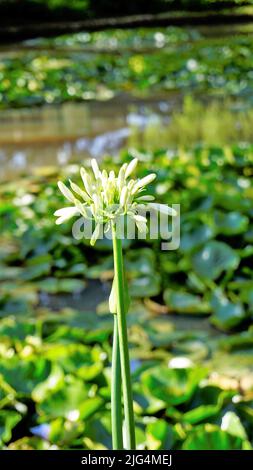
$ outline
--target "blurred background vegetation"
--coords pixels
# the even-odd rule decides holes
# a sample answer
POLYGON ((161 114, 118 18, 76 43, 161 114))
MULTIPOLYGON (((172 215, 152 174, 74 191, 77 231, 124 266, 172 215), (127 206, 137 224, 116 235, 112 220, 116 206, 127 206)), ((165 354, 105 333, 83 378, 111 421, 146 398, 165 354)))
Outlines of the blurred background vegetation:
POLYGON ((55 228, 53 213, 64 202, 56 186, 57 179, 78 179, 78 167, 95 156, 106 169, 116 168, 136 155, 140 160, 139 176, 155 171, 158 179, 151 189, 159 203, 181 203, 181 243, 178 251, 162 252, 159 240, 125 241, 127 275, 133 300, 128 318, 138 447, 142 449, 251 449, 253 441, 253 279, 252 275, 253 247, 253 110, 252 1, 167 1, 137 2, 40 0, 0 1, 0 108, 0 449, 111 449, 110 424, 110 375, 112 320, 107 301, 113 275, 113 267, 110 243, 104 240, 91 249, 88 241, 75 241, 71 235, 71 223, 55 228), (132 30, 119 16, 141 15, 132 30))
MULTIPOLYGON (((154 0, 146 5, 144 0, 138 0, 135 2, 130 2, 123 0, 119 3, 112 0, 98 0, 94 1, 90 0, 0 0, 0 4, 2 11, 8 12, 8 16, 9 22, 14 21, 21 21, 17 18, 12 18, 8 11, 11 6, 13 12, 18 11, 23 12, 25 17, 25 13, 30 12, 35 16, 42 13, 48 18, 53 14, 58 20, 60 15, 71 14, 71 18, 92 18, 114 16, 121 16, 135 14, 162 13, 162 12, 186 10, 191 11, 207 11, 215 9, 232 8, 237 8, 243 6, 248 6, 252 5, 252 0, 154 0)), ((65 22, 69 20, 65 15, 64 17, 65 22)))

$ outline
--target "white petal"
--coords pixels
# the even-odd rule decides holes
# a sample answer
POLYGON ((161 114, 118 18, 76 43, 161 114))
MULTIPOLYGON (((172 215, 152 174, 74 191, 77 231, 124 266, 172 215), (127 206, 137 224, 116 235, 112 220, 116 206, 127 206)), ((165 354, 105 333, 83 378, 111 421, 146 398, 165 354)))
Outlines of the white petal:
POLYGON ((64 207, 66 208, 62 208, 55 211, 54 214, 55 216, 60 217, 64 216, 65 217, 67 216, 72 217, 72 216, 77 214, 78 212, 77 208, 75 207, 64 207))
POLYGON ((115 173, 114 171, 110 171, 109 174, 108 183, 110 187, 110 188, 113 192, 115 189, 115 188, 117 181, 115 177, 115 173))
POLYGON ((91 238, 90 242, 91 246, 94 246, 100 234, 101 226, 100 224, 97 224, 91 238))
POLYGON ((55 222, 56 225, 58 225, 62 224, 65 220, 65 218, 63 217, 59 217, 55 222))
POLYGON ((147 223, 147 219, 144 217, 140 215, 137 214, 132 217, 136 220, 134 221, 140 222, 147 223))
POLYGON ((86 170, 82 167, 81 166, 80 173, 81 177, 83 181, 84 184, 84 178, 87 174, 86 170))
POLYGON ((118 177, 117 180, 117 184, 119 191, 121 191, 123 186, 124 186, 125 180, 125 174, 127 166, 127 164, 126 163, 122 165, 119 171, 118 177))
POLYGON ((63 195, 71 202, 74 202, 74 196, 70 190, 69 190, 65 184, 60 181, 58 182, 58 186, 63 195))
POLYGON ((104 233, 108 233, 111 229, 111 225, 110 221, 106 223, 104 227, 104 233))
POLYGON ((90 202, 90 198, 85 191, 84 191, 77 185, 70 180, 69 179, 71 187, 73 191, 81 197, 82 197, 84 201, 89 202, 90 202))
POLYGON ((59 225, 67 221, 71 218, 73 214, 71 215, 67 214, 69 215, 63 215, 57 219, 55 223, 57 224, 55 225, 59 225))
POLYGON ((106 170, 103 170, 102 175, 102 179, 101 177, 103 189, 105 189, 107 184, 108 179, 108 175, 106 170))
POLYGON ((143 202, 147 201, 147 202, 155 200, 155 197, 151 195, 143 195, 145 196, 141 196, 136 199, 136 201, 140 202, 143 201, 143 202))
POLYGON ((80 201, 76 199, 75 202, 77 212, 78 212, 82 215, 83 215, 84 218, 87 218, 88 216, 87 212, 85 208, 85 205, 80 202, 80 201))
POLYGON ((147 231, 147 227, 146 222, 142 222, 138 221, 135 220, 136 225, 139 231, 139 232, 144 233, 148 232, 147 231))
POLYGON ((125 174, 125 178, 128 178, 130 175, 135 169, 138 163, 138 159, 136 158, 135 158, 128 164, 125 174))
POLYGON ((96 159, 92 159, 91 162, 92 169, 95 177, 96 179, 100 177, 101 175, 98 164, 96 159))
POLYGON ((172 216, 177 216, 177 214, 176 210, 164 204, 155 203, 151 203, 150 202, 149 207, 163 214, 164 214, 172 216))
POLYGON ((152 173, 139 180, 134 186, 132 192, 132 194, 136 193, 139 189, 147 185, 153 181, 156 177, 156 174, 152 173))
POLYGON ((120 198, 120 204, 123 208, 126 204, 128 195, 128 190, 126 186, 124 186, 121 193, 120 198))
POLYGON ((83 167, 80 171, 81 175, 84 185, 85 189, 89 196, 90 195, 92 194, 92 184, 90 174, 89 176, 83 167))
POLYGON ((99 210, 101 207, 101 201, 100 197, 96 194, 94 194, 93 197, 95 212, 99 212, 99 210))

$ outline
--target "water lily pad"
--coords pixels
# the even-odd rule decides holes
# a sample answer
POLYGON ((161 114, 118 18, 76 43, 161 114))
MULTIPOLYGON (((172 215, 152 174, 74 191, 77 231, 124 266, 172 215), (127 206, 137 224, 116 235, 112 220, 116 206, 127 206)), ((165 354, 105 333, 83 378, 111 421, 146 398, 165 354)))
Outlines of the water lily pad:
POLYGON ((40 402, 45 400, 48 395, 57 391, 64 385, 64 375, 63 371, 57 364, 53 364, 51 371, 46 380, 42 381, 36 385, 32 391, 31 395, 34 401, 36 402, 40 402))
POLYGON ((22 419, 22 417, 18 412, 9 410, 0 410, 0 445, 2 441, 3 442, 7 442, 11 439, 12 433, 12 431, 20 420, 22 419))
MULTIPOLYGON (((103 367, 103 361, 101 360, 102 352, 99 347, 94 347, 92 348, 81 344, 71 343, 67 344, 61 343, 56 344, 47 344, 47 347, 45 348, 44 357, 58 364, 67 373, 75 373, 87 381, 94 380, 96 376, 100 373, 103 367)), ((57 377, 62 374, 57 370, 57 377)), ((48 379, 50 383, 50 375, 48 379)), ((50 373, 55 373, 55 370, 50 373)), ((56 382, 56 377, 53 381, 56 382)))
MULTIPOLYGON (((74 444, 76 438, 80 437, 84 432, 84 423, 79 419, 71 421, 63 418, 57 418, 51 421, 50 425, 46 425, 46 434, 45 438, 47 439, 52 443, 56 445, 65 446, 69 447, 74 444)), ((37 430, 33 428, 32 431, 40 432, 40 429, 37 430)), ((42 428, 43 435, 44 433, 42 428)))
POLYGON ((204 225, 200 226, 188 233, 183 233, 180 243, 180 250, 187 253, 194 249, 198 247, 213 237, 213 231, 210 226, 204 225))
POLYGON ((147 445, 150 450, 158 450, 163 449, 161 450, 171 449, 174 441, 172 428, 165 420, 159 419, 154 422, 149 424, 148 424, 146 432, 147 445))
POLYGON ((146 275, 151 275, 155 268, 156 259, 155 254, 153 250, 149 248, 141 248, 143 249, 130 250, 126 255, 126 271, 132 274, 132 276, 135 275, 139 276, 140 274, 145 276, 146 275))
POLYGON ((79 379, 70 376, 62 389, 46 397, 45 400, 38 404, 38 411, 45 416, 52 418, 62 417, 72 419, 74 419, 75 415, 78 420, 83 410, 83 415, 87 417, 101 407, 103 400, 99 398, 95 400, 88 397, 90 387, 86 385, 79 379))
POLYGON ((214 241, 210 241, 197 253, 193 257, 192 261, 194 269, 198 275, 211 280, 217 279, 223 271, 231 270, 235 270, 239 265, 240 259, 237 253, 228 245, 222 242, 214 241))
POLYGON ((43 439, 36 437, 24 437, 20 439, 9 444, 8 447, 9 450, 49 450, 50 448, 50 443, 46 441, 43 439))
POLYGON ((130 296, 137 297, 151 297, 155 296, 159 294, 161 290, 161 281, 160 277, 158 273, 157 273, 153 276, 144 276, 130 280, 129 286, 130 296))
POLYGON ((49 274, 51 270, 51 264, 48 262, 44 262, 44 263, 27 266, 23 271, 20 278, 26 281, 29 281, 40 278, 40 277, 45 276, 49 274))
POLYGON ((164 291, 164 299, 166 304, 170 309, 170 310, 174 311, 178 313, 188 313, 192 314, 194 313, 201 314, 205 314, 210 312, 210 308, 207 302, 201 299, 201 297, 185 292, 175 292, 169 288, 164 291))
POLYGON ((248 446, 247 442, 240 438, 231 435, 227 432, 223 431, 217 426, 209 424, 197 426, 188 436, 182 446, 183 450, 241 450, 248 446))
POLYGON ((239 212, 232 212, 226 213, 219 211, 215 211, 214 218, 215 226, 218 232, 226 235, 230 236, 244 232, 247 228, 248 224, 248 218, 244 215, 239 212))
POLYGON ((10 342, 18 340, 23 341, 24 341, 27 336, 29 335, 33 335, 35 332, 35 327, 33 324, 26 322, 17 322, 14 318, 8 317, 3 320, 0 324, 0 337, 5 340, 9 340, 10 342))
POLYGON ((194 409, 189 411, 184 414, 182 420, 185 422, 192 424, 200 423, 204 421, 207 421, 214 417, 219 413, 220 409, 221 408, 217 405, 212 405, 204 404, 194 409))
POLYGON ((22 272, 22 268, 18 267, 4 266, 0 265, 0 281, 4 281, 10 279, 14 279, 14 280, 20 276, 22 272))
POLYGON ((205 377, 207 371, 202 368, 172 369, 161 366, 149 370, 143 373, 141 379, 145 388, 148 393, 165 402, 169 405, 177 405, 185 402, 190 399, 197 387, 200 380, 205 377))
POLYGON ((85 288, 86 284, 84 280, 74 279, 62 279, 50 278, 46 278, 39 282, 38 288, 42 291, 52 294, 61 293, 70 293, 79 292, 83 290, 85 288))
POLYGON ((247 317, 247 313, 245 311, 242 303, 233 303, 223 294, 221 290, 217 290, 212 296, 211 301, 211 305, 213 309, 214 315, 212 315, 211 322, 219 328, 227 330, 236 326, 242 322, 247 317))
POLYGON ((51 365, 47 360, 41 358, 37 358, 33 361, 28 361, 22 360, 16 356, 10 359, 0 360, 0 373, 4 376, 7 383, 17 392, 22 395, 29 395, 32 391, 37 384, 44 380, 49 376, 51 365))
POLYGON ((219 342, 219 347, 224 349, 224 350, 233 352, 234 351, 245 351, 250 350, 250 352, 253 348, 253 329, 249 327, 249 330, 241 333, 237 333, 221 339, 219 342))
POLYGON ((107 413, 98 413, 97 415, 85 423, 85 434, 84 441, 86 448, 92 450, 96 449, 100 450, 107 449, 111 449, 112 445, 111 432, 111 427, 110 415, 107 413))

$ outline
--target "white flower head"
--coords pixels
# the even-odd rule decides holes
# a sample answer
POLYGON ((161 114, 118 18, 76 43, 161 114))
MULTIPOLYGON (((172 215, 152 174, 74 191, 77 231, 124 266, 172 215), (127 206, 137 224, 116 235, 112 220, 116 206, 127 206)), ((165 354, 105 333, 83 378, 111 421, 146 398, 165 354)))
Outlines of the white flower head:
MULTIPOLYGON (((91 166, 93 174, 88 173, 83 167, 80 171, 83 184, 82 188, 70 180, 70 190, 62 181, 58 182, 58 187, 67 200, 71 202, 71 206, 58 210, 53 214, 57 217, 56 224, 60 224, 77 215, 80 215, 87 219, 94 220, 96 225, 91 240, 91 244, 94 245, 101 231, 102 225, 109 224, 117 219, 120 215, 128 215, 134 220, 139 230, 145 232, 147 229, 147 218, 138 215, 138 209, 140 205, 148 205, 152 208, 158 210, 159 204, 150 204, 154 199, 154 197, 145 193, 147 185, 151 183, 156 178, 156 174, 152 173, 140 179, 129 179, 136 168, 139 159, 135 158, 128 164, 124 163, 121 167, 117 176, 112 170, 108 174, 106 170, 101 171, 96 160, 91 159, 91 166)), ((174 215, 171 211, 171 215, 174 215)))

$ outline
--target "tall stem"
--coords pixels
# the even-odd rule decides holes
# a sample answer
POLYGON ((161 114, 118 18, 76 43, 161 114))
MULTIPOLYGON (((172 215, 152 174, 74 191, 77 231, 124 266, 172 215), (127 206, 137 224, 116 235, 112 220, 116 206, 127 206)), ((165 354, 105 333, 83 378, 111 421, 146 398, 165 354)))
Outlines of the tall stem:
POLYGON ((114 315, 114 325, 113 340, 112 363, 112 373, 111 396, 111 407, 112 429, 112 438, 113 450, 123 450, 122 424, 122 414, 121 391, 121 376, 120 353, 119 345, 118 330, 117 315, 114 315))
POLYGON ((117 309, 118 329, 120 353, 121 366, 124 409, 126 432, 126 442, 127 450, 135 450, 135 429, 134 422, 133 403, 131 382, 130 367, 128 344, 126 313, 124 298, 124 275, 121 239, 117 237, 116 226, 112 224, 113 243, 114 265, 115 286, 117 301, 117 309))

